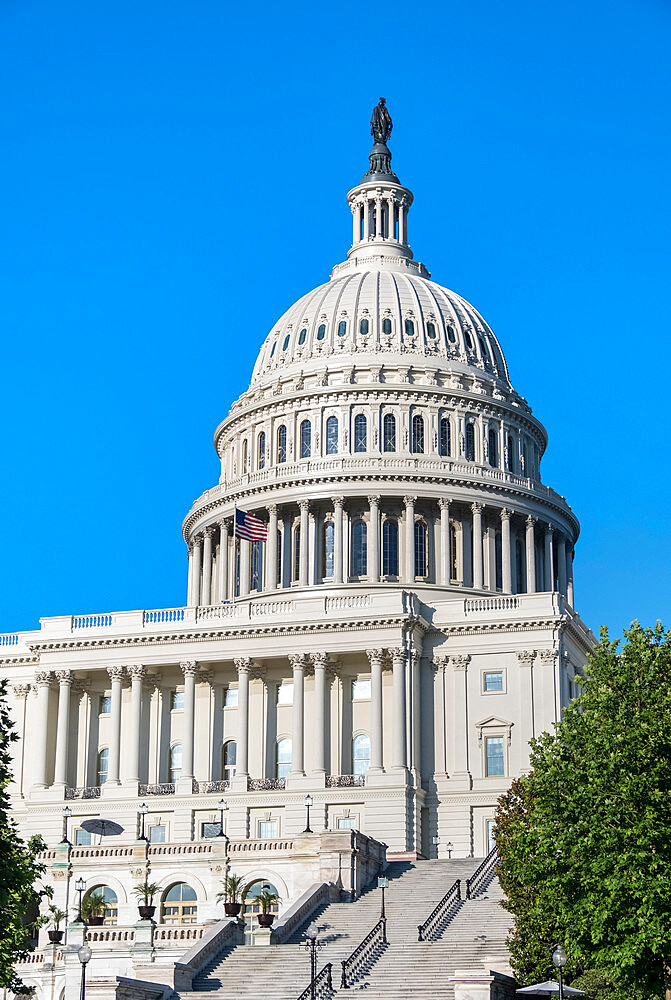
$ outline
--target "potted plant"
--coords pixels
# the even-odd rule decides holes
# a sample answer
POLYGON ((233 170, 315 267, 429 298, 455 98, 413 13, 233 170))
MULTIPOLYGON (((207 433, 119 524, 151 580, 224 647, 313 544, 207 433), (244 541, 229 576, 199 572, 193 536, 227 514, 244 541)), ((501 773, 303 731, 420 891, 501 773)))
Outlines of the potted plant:
POLYGON ((102 891, 95 890, 83 898, 81 906, 81 913, 83 921, 92 926, 99 926, 103 924, 107 907, 102 891))
POLYGON ((53 905, 49 905, 49 921, 52 927, 48 931, 48 937, 50 942, 56 944, 61 943, 63 936, 63 932, 60 928, 60 924, 67 918, 66 912, 53 905))
POLYGON ((258 922, 261 927, 271 927, 275 917, 274 913, 269 912, 271 906, 279 901, 279 896, 275 893, 265 889, 254 897, 254 901, 260 905, 262 911, 258 916, 258 922))
POLYGON ((138 910, 141 919, 145 920, 152 919, 156 908, 153 904, 153 898, 160 890, 160 886, 154 883, 150 883, 146 880, 133 889, 133 892, 138 901, 138 910))
POLYGON ((238 876, 233 874, 227 874, 222 881, 223 890, 217 894, 217 902, 223 903, 226 915, 230 917, 237 917, 240 913, 245 894, 242 890, 244 880, 242 876, 238 876))

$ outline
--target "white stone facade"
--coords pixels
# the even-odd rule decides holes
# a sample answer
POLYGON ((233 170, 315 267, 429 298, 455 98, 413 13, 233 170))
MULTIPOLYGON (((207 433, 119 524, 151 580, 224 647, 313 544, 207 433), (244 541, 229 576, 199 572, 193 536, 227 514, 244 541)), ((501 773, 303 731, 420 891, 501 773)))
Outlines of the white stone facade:
MULTIPOLYGON (((327 283, 302 298, 278 321, 262 346, 250 385, 215 432, 220 481, 195 501, 182 526, 189 559, 185 607, 41 619, 39 631, 0 635, 0 653, 21 740, 16 748, 12 802, 23 835, 42 833, 50 847, 48 860, 58 902, 72 904, 75 878, 114 889, 117 929, 136 923, 132 887, 148 871, 164 892, 180 881, 196 891, 197 927, 221 913, 214 899, 223 870, 218 801, 224 796, 231 866, 252 881, 268 880, 279 889, 284 910, 313 883, 327 878, 349 887, 350 827, 388 846, 388 856, 481 856, 487 853, 497 797, 528 765, 528 740, 556 722, 593 640, 574 610, 572 555, 580 526, 564 499, 540 481, 546 431, 511 385, 501 347, 484 320, 465 300, 432 282, 407 243, 407 212, 413 196, 397 182, 370 181, 348 193, 353 219, 353 247, 327 283), (125 831, 103 845, 78 843, 83 819, 114 818, 125 831), (267 522, 269 542, 253 544, 232 535, 236 507, 267 522), (319 837, 341 830, 337 865, 319 837), (64 805, 73 809, 68 828, 73 850, 60 849, 64 805), (304 839, 306 793, 312 795, 311 838, 304 839), (142 802, 151 846, 140 842, 142 802)), ((175 930, 166 933, 165 961, 174 960, 175 930)), ((133 975, 132 948, 116 970, 133 975)))

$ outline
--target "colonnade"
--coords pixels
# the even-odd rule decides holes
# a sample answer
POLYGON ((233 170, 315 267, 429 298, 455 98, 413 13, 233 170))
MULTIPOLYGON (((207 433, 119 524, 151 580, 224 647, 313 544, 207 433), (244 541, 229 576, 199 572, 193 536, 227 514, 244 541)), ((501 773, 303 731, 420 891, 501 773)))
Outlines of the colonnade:
POLYGON ((407 212, 410 202, 407 196, 391 190, 378 189, 373 192, 366 191, 350 205, 353 217, 353 246, 372 238, 393 240, 402 244, 407 244, 407 212), (396 227, 396 220, 398 220, 398 231, 396 227))
POLYGON ((247 595, 252 591, 273 592, 287 587, 356 582, 378 583, 385 580, 412 585, 419 582, 509 594, 557 590, 573 605, 572 542, 558 527, 535 516, 477 502, 468 504, 443 498, 435 500, 408 495, 401 499, 371 495, 365 498, 336 496, 329 501, 300 500, 293 504, 271 504, 263 511, 255 510, 255 515, 267 520, 268 540, 256 554, 258 562, 252 574, 251 542, 232 538, 232 518, 225 518, 194 537, 189 546, 188 606, 207 606, 247 595), (360 519, 366 524, 366 573, 353 575, 351 553, 352 525, 360 519), (394 572, 383 564, 382 527, 386 520, 396 521, 394 572), (419 522, 426 526, 426 565, 417 567, 415 525, 419 522), (324 570, 325 524, 332 523, 332 569, 324 570))

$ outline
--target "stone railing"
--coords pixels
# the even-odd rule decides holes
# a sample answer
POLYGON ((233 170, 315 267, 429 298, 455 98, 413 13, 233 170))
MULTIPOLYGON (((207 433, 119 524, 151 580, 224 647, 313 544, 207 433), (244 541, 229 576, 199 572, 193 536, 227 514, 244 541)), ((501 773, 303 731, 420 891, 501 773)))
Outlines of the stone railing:
POLYGON ((325 613, 355 609, 362 609, 369 608, 371 604, 371 600, 369 594, 363 594, 359 595, 354 595, 327 597, 324 598, 324 609, 325 613))
POLYGON ((135 938, 135 928, 125 927, 102 926, 104 927, 88 927, 86 934, 86 939, 89 944, 93 944, 133 942, 135 938))
POLYGON ((176 788, 175 783, 160 783, 156 784, 139 784, 139 797, 145 796, 166 795, 175 794, 176 788))
POLYGON ((193 841, 195 842, 156 844, 150 844, 148 847, 148 854, 150 857, 169 856, 198 856, 207 855, 212 853, 212 844, 207 841, 193 841))
POLYGON ((154 935, 154 942, 168 942, 172 943, 186 941, 195 941, 201 939, 205 932, 203 926, 189 925, 171 925, 165 926, 159 925, 155 928, 154 935))
POLYGON ((262 778, 258 779, 248 778, 248 791, 261 791, 284 790, 286 783, 286 778, 275 778, 277 779, 262 778))
POLYGON ((295 840, 286 838, 278 838, 276 839, 266 839, 231 841, 229 843, 229 854, 262 853, 281 851, 289 851, 293 850, 295 840))
POLYGON ((71 616, 71 630, 94 628, 103 628, 111 626, 113 618, 112 614, 93 614, 95 615, 71 616))
POLYGON ((340 899, 340 892, 334 883, 320 882, 312 885, 282 914, 271 932, 271 944, 280 944, 285 942, 311 915, 323 903, 340 899))
POLYGON ((0 646, 7 646, 18 645, 19 641, 19 633, 14 633, 12 634, 0 634, 0 646))
POLYGON ((227 780, 217 780, 215 781, 196 781, 194 791, 203 794, 213 794, 228 791, 230 787, 230 782, 227 780))
POLYGON ((326 788, 341 787, 353 787, 365 785, 365 775, 361 774, 355 775, 327 775, 325 780, 326 788))
POLYGON ((84 786, 82 787, 66 787, 65 792, 65 799, 68 800, 101 798, 101 786, 84 786))
POLYGON ((518 596, 514 595, 503 595, 484 598, 464 599, 464 614, 481 613, 493 611, 516 610, 520 608, 520 601, 518 596))
POLYGON ((143 625, 165 623, 179 622, 184 621, 185 613, 185 608, 177 608, 175 609, 162 609, 143 612, 143 625))
POLYGON ((134 848, 131 846, 108 846, 97 845, 93 846, 76 846, 71 849, 70 854, 71 860, 79 860, 99 858, 128 858, 134 856, 134 848))
POLYGON ((227 918, 216 923, 205 933, 201 933, 200 940, 187 951, 174 966, 174 991, 191 991, 193 984, 193 979, 198 973, 202 969, 226 948, 242 942, 244 924, 236 918, 227 918))

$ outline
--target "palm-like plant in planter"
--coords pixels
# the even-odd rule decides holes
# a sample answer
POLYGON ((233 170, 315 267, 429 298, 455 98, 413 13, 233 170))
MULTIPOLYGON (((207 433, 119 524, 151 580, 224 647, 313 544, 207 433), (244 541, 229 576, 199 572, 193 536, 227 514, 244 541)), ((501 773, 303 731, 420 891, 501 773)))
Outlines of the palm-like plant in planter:
POLYGON ((218 902, 223 903, 226 916, 237 917, 240 913, 245 896, 243 889, 244 877, 232 874, 227 874, 222 881, 223 890, 218 893, 216 898, 218 902))
POLYGON ((81 912, 82 918, 85 922, 94 926, 103 924, 106 910, 107 910, 107 903, 101 890, 94 890, 83 898, 81 905, 81 912))
POLYGON ((48 911, 51 928, 48 932, 49 941, 55 943, 60 943, 63 936, 63 932, 60 928, 60 924, 67 919, 67 913, 52 904, 48 911))
POLYGON ((149 882, 146 880, 133 888, 133 893, 138 901, 138 911, 141 919, 149 919, 153 918, 156 908, 153 904, 154 896, 161 890, 158 884, 149 882))
POLYGON ((269 890, 265 889, 255 896, 254 900, 261 908, 261 912, 258 916, 258 922, 261 927, 271 927, 276 914, 270 912, 270 908, 279 901, 279 896, 269 890))

